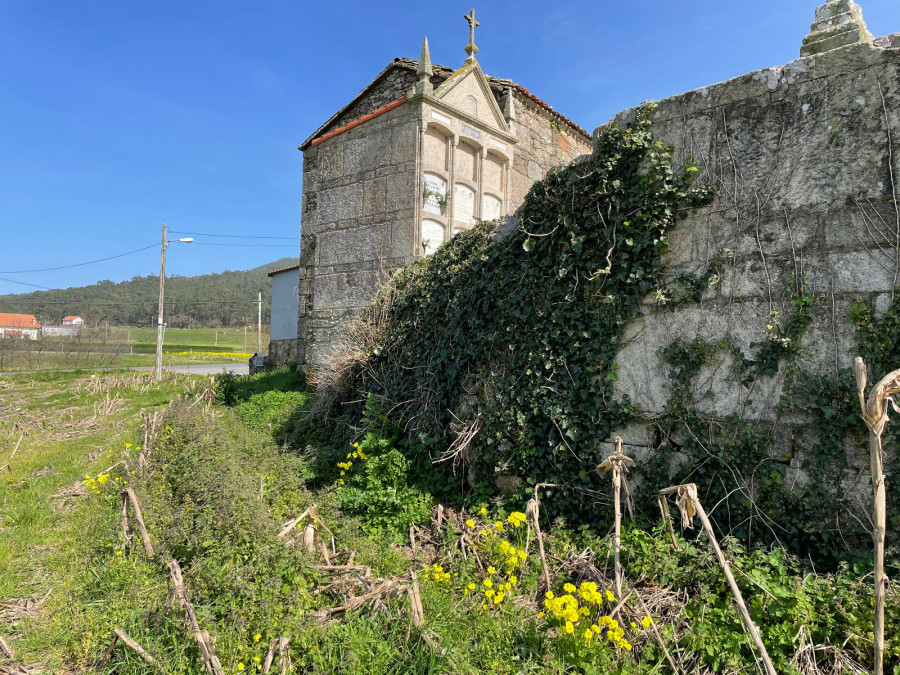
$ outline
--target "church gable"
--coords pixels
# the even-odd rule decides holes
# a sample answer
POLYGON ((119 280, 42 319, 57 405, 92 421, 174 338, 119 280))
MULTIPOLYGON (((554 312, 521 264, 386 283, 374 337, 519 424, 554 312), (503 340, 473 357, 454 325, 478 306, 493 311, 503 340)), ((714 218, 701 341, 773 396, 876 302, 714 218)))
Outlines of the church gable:
POLYGON ((488 82, 480 67, 476 62, 464 66, 452 75, 434 91, 434 97, 440 100, 448 106, 474 118, 484 124, 509 134, 510 129, 499 107, 488 82))

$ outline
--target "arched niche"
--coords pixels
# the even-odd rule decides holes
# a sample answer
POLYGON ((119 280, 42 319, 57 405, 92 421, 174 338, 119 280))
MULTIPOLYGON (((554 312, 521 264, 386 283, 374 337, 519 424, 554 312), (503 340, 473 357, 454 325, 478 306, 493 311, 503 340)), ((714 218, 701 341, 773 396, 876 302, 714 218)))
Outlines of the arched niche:
POLYGON ((447 181, 441 176, 435 173, 426 171, 423 175, 423 182, 424 186, 423 195, 423 212, 439 215, 443 215, 445 206, 447 201, 447 181))
POLYGON ((492 194, 484 193, 482 200, 481 220, 488 221, 497 220, 502 217, 502 200, 498 197, 492 194))
POLYGON ((476 192, 467 185, 460 183, 454 184, 453 201, 453 220, 469 224, 475 224, 476 192))
POLYGON ((444 226, 439 222, 429 219, 423 219, 421 225, 421 243, 424 255, 430 255, 444 242, 445 232, 444 226))
POLYGON ((477 158, 481 151, 473 145, 464 141, 460 141, 457 146, 454 153, 454 173, 455 179, 476 182, 478 178, 477 172, 478 166, 477 158))
POLYGON ((443 129, 438 126, 433 124, 429 124, 425 132, 424 137, 422 160, 423 169, 441 172, 445 172, 449 169, 447 160, 448 154, 448 141, 449 135, 443 129))

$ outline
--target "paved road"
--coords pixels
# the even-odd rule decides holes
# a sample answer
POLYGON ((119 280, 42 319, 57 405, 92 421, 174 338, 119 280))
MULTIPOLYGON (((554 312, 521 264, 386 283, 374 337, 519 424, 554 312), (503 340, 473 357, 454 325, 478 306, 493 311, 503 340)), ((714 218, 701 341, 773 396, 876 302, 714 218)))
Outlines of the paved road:
MULTIPOLYGON (((241 363, 203 364, 164 366, 164 370, 197 375, 211 375, 218 374, 224 371, 239 375, 247 375, 250 369, 247 362, 241 363)), ((153 370, 155 366, 142 366, 140 367, 83 369, 86 372, 93 372, 117 370, 129 370, 142 371, 153 370)), ((52 370, 8 372, 0 373, 0 377, 5 375, 34 374, 54 372, 74 372, 74 368, 67 370, 52 370)))

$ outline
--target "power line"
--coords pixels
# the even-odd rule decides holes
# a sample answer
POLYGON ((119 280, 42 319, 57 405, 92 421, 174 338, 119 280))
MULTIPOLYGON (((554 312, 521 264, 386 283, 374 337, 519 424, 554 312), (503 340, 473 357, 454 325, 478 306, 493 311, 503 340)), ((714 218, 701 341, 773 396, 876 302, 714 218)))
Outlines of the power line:
POLYGON ((127 252, 95 260, 62 266, 27 270, 0 270, 0 274, 8 274, 27 273, 53 271, 67 269, 93 264, 110 260, 130 255, 159 246, 158 242, 157 244, 151 244, 147 246, 127 252))
POLYGON ((180 234, 186 234, 198 236, 204 236, 230 238, 259 239, 266 239, 289 240, 295 241, 299 240, 299 237, 283 237, 273 236, 251 235, 233 235, 229 234, 207 233, 170 230, 170 232, 180 234))
POLYGON ((243 244, 237 243, 233 244, 227 243, 198 242, 194 242, 193 245, 198 246, 215 246, 238 247, 258 247, 281 248, 294 248, 296 247, 283 244, 279 245, 275 244, 243 244))
POLYGON ((30 283, 23 282, 11 279, 0 277, 0 281, 32 287, 47 290, 56 290, 52 288, 30 283))
MULTIPOLYGON (((52 301, 30 300, 23 299, 19 300, 9 300, 3 299, 0 295, 0 306, 8 304, 27 304, 36 306, 45 305, 70 305, 77 304, 89 306, 123 306, 143 304, 158 304, 158 299, 142 300, 138 300, 127 302, 108 302, 77 299, 66 301, 52 301)), ((180 299, 176 299, 172 300, 165 300, 166 304, 208 305, 215 304, 258 304, 257 299, 249 300, 202 301, 195 301, 180 299)))

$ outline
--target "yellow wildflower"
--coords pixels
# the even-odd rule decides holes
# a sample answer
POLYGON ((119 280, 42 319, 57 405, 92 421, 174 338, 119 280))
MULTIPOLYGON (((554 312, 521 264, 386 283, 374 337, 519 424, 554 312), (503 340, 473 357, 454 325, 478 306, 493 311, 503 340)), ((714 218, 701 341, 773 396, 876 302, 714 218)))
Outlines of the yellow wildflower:
POLYGON ((570 621, 566 621, 564 629, 567 634, 573 634, 574 632, 574 624, 570 621))
POLYGON ((607 590, 606 593, 606 597, 609 602, 611 602, 615 601, 615 597, 611 590, 607 590))
POLYGON ((496 573, 496 568, 492 566, 488 566, 487 570, 488 574, 492 574, 491 575, 496 573))
POLYGON ((491 579, 486 579, 483 581, 483 585, 487 588, 491 588, 493 584, 491 579))
POLYGON ((470 529, 474 529, 475 527, 475 522, 471 519, 467 519, 465 522, 466 526, 470 528, 470 529))
POLYGON ((480 512, 481 515, 487 515, 487 510, 485 507, 481 507, 480 512))
POLYGON ((650 627, 652 622, 651 618, 648 616, 644 616, 641 621, 641 624, 645 629, 650 627))
POLYGON ((239 671, 243 671, 245 668, 245 666, 243 662, 239 662, 237 666, 237 670, 239 671))
POLYGON ((253 638, 254 643, 255 643, 259 642, 261 638, 261 634, 258 633, 254 635, 253 638))

